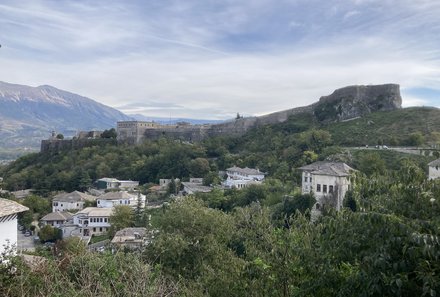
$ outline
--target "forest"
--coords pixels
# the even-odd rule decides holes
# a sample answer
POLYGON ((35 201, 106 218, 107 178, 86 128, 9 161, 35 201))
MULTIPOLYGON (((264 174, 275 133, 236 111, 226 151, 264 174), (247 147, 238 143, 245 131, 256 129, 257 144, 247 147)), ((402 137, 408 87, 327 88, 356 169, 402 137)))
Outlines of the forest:
POLYGON ((435 156, 406 155, 390 151, 367 149, 351 150, 341 147, 338 133, 324 127, 310 127, 305 119, 274 126, 261 127, 240 138, 212 138, 198 144, 162 139, 137 146, 115 145, 93 146, 81 149, 42 154, 30 154, 1 169, 5 189, 34 188, 38 196, 28 203, 37 214, 48 207, 43 201, 59 190, 83 190, 88 188, 96 178, 107 176, 140 181, 146 189, 160 178, 204 177, 211 185, 219 182, 218 171, 233 165, 255 167, 267 172, 268 177, 262 186, 251 186, 242 190, 215 190, 210 193, 201 193, 178 200, 169 200, 161 209, 125 212, 122 206, 110 220, 117 223, 112 231, 131 226, 145 226, 158 232, 151 244, 136 252, 125 250, 98 253, 90 251, 76 239, 58 241, 52 251, 36 251, 47 259, 35 267, 26 265, 20 257, 12 257, 6 264, 0 265, 0 296, 438 296, 440 292, 440 181, 427 180, 427 165, 435 156), (310 209, 315 201, 313 195, 301 195, 299 167, 323 159, 343 161, 358 170, 353 176, 353 189, 346 194, 343 210, 338 212, 328 205, 317 219, 311 219, 310 209))

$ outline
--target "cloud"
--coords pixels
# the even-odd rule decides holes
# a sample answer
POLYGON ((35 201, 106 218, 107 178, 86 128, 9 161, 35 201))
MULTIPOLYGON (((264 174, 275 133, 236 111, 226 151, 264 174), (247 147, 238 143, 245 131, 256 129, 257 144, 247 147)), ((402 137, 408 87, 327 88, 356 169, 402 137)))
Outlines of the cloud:
MULTIPOLYGON (((47 1, 4 1, 0 6, 1 43, 0 56, 0 80, 31 85, 47 84, 86 96, 128 112, 141 112, 149 116, 173 116, 224 118, 232 117, 238 112, 245 115, 262 114, 312 103, 337 88, 354 84, 400 83, 403 89, 422 87, 440 91, 440 41, 437 34, 440 30, 440 6, 433 1, 422 1, 416 5, 411 1, 386 1, 364 0, 350 1, 284 0, 276 2, 261 0, 248 2, 232 1, 165 1, 138 1, 119 3, 104 1, 82 2, 59 1, 56 5, 47 1)), ((403 104, 424 104, 424 96, 410 94, 403 104)))

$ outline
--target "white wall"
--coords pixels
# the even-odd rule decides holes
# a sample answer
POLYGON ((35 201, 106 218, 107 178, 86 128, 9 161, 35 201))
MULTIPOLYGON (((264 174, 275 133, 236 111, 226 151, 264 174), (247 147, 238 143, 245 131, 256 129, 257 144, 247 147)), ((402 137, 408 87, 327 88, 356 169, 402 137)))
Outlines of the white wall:
POLYGON ((436 179, 440 178, 440 167, 438 166, 433 166, 435 167, 429 166, 429 179, 436 179))
POLYGON ((17 240, 17 218, 0 223, 0 255, 5 249, 4 250, 4 245, 8 244, 8 239, 9 241, 9 246, 10 246, 14 245, 16 248, 17 240))
POLYGON ((82 210, 84 207, 84 203, 83 201, 75 202, 65 202, 53 201, 52 206, 52 212, 56 212, 56 211, 60 212, 65 211, 77 209, 82 210), (57 204, 57 206, 53 205, 56 204, 57 204))

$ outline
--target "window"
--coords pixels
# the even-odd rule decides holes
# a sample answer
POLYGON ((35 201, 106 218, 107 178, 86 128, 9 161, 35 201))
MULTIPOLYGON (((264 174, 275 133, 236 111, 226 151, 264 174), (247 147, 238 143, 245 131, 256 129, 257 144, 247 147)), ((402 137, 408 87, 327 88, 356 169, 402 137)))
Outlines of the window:
POLYGON ((317 190, 317 192, 321 192, 321 184, 317 184, 316 192, 317 190))
POLYGON ((100 229, 100 232, 102 232, 102 227, 98 228, 100 229))
POLYGON ((308 177, 306 175, 304 178, 304 182, 307 182, 308 181, 308 177))
POLYGON ((98 200, 97 204, 100 204, 100 200, 98 200))
POLYGON ((323 193, 327 193, 327 185, 323 185, 323 193))
POLYGON ((58 202, 54 202, 53 205, 54 206, 58 206, 58 202))
POLYGON ((100 218, 100 222, 103 222, 103 218, 100 218))
POLYGON ((333 193, 333 189, 334 189, 333 185, 329 185, 329 193, 333 193))
POLYGON ((311 183, 312 181, 312 177, 310 175, 309 180, 311 183))
POLYGON ((104 218, 104 222, 108 222, 108 218, 104 218))
POLYGON ((94 232, 96 232, 96 228, 94 226, 93 231, 94 232))

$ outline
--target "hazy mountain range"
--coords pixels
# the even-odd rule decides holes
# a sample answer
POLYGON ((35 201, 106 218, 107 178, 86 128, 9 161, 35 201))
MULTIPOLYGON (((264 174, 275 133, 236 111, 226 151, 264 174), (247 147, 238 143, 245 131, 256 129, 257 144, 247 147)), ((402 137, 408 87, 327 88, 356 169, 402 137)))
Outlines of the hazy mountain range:
POLYGON ((46 85, 36 87, 0 82, 0 148, 39 148, 41 139, 48 139, 52 130, 67 136, 73 136, 79 131, 111 129, 116 126, 116 121, 127 120, 146 120, 173 124, 180 121, 185 121, 193 124, 208 123, 216 123, 220 121, 174 118, 146 117, 142 115, 127 115, 113 108, 97 102, 92 99, 46 85))

